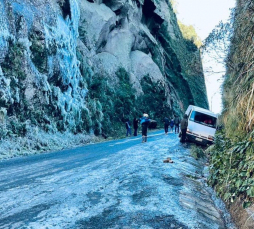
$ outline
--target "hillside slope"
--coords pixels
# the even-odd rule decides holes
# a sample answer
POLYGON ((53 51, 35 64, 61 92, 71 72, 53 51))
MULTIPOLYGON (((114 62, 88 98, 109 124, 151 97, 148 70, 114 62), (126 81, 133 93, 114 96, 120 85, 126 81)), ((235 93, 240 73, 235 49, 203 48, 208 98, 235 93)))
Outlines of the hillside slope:
POLYGON ((143 111, 148 112, 151 117, 159 121, 166 115, 181 114, 190 103, 206 108, 208 107, 205 85, 199 50, 194 46, 188 45, 184 40, 177 24, 176 17, 168 0, 145 0, 71 0, 0 0, 0 93, 1 119, 2 129, 0 134, 2 139, 17 137, 24 137, 38 129, 43 132, 51 134, 70 132, 74 134, 83 133, 90 133, 112 135, 116 136, 119 132, 119 128, 125 119, 141 115, 143 111))
POLYGON ((211 171, 210 184, 214 186, 219 195, 227 202, 235 221, 239 228, 254 228, 254 209, 253 205, 254 199, 254 137, 254 71, 253 64, 254 56, 253 51, 254 45, 253 40, 254 16, 254 3, 250 0, 244 1, 238 0, 235 12, 233 28, 234 28, 233 36, 231 40, 230 52, 227 58, 227 70, 223 87, 223 123, 225 128, 217 135, 214 148, 212 149, 211 162, 211 171))

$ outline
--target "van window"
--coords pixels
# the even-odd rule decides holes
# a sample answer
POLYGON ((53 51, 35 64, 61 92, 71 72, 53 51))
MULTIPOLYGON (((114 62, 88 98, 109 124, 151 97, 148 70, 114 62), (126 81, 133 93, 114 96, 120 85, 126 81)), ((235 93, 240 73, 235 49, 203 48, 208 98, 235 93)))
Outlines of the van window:
POLYGON ((192 111, 191 115, 189 119, 191 121, 193 121, 200 124, 214 128, 216 128, 216 122, 217 118, 203 113, 201 113, 197 111, 192 111))

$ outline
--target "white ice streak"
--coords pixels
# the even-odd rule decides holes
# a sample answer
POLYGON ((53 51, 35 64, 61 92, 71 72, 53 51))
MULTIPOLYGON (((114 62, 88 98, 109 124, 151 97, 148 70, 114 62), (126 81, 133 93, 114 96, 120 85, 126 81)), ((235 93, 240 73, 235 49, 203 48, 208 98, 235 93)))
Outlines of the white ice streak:
MULTIPOLYGON (((64 85, 68 87, 67 92, 61 93, 59 88, 53 87, 54 93, 58 98, 58 105, 64 118, 64 122, 67 117, 67 113, 71 111, 76 112, 80 116, 79 112, 81 107, 85 107, 84 99, 88 90, 79 88, 79 83, 82 77, 80 71, 79 67, 80 63, 77 58, 76 51, 77 50, 78 28, 80 16, 80 12, 78 4, 76 0, 72 0, 74 1, 70 1, 71 15, 71 19, 68 15, 66 19, 65 19, 59 15, 56 22, 56 27, 50 25, 44 22, 45 33, 46 45, 49 50, 57 44, 57 51, 56 55, 59 63, 63 86, 64 85)), ((53 58, 49 57, 49 66, 52 66, 52 59, 53 58)))
POLYGON ((24 156, 42 153, 46 151, 55 151, 60 150, 64 148, 72 148, 93 142, 95 142, 99 139, 93 135, 83 134, 72 135, 74 134, 70 132, 66 132, 62 133, 58 132, 54 134, 42 131, 37 128, 30 128, 26 136, 21 138, 12 138, 1 141, 0 154, 0 160, 8 158, 24 156), (35 148, 40 147, 40 150, 35 148))
POLYGON ((7 50, 8 44, 7 40, 10 35, 8 28, 8 25, 6 19, 6 15, 3 0, 0 0, 0 62, 1 64, 1 59, 3 58, 5 53, 7 50))

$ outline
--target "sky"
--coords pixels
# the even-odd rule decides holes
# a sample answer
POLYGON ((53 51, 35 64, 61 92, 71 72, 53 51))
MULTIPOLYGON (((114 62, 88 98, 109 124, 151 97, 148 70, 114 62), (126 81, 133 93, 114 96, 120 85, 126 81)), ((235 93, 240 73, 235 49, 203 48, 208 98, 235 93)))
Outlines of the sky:
MULTIPOLYGON (((200 37, 203 41, 220 21, 226 22, 229 17, 231 8, 234 8, 236 0, 177 0, 177 17, 183 24, 188 25, 193 25, 199 37, 200 37)), ((208 99, 209 101, 210 110, 216 113, 220 113, 222 108, 221 101, 221 86, 223 73, 213 74, 209 74, 205 72, 208 99)), ((205 69, 211 66, 215 72, 220 72, 224 70, 223 66, 218 64, 214 61, 208 61, 209 57, 204 55, 203 62, 203 68, 205 69)))

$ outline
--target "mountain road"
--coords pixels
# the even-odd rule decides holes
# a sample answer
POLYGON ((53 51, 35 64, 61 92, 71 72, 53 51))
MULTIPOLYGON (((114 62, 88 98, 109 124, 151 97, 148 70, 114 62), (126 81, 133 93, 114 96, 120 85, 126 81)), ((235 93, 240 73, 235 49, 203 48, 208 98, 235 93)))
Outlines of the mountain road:
POLYGON ((180 144, 177 134, 171 133, 166 135, 161 131, 149 132, 148 142, 141 144, 141 136, 88 145, 72 149, 7 160, 0 162, 0 229, 24 229, 57 228, 114 229, 134 229, 138 228, 147 229, 156 228, 160 229, 167 228, 185 229, 189 228, 198 229, 211 229, 234 228, 230 221, 230 217, 224 208, 222 201, 217 198, 213 190, 206 185, 207 168, 205 166, 205 160, 195 160, 190 154, 190 144, 180 144), (162 163, 168 156, 172 159, 174 163, 162 163))

